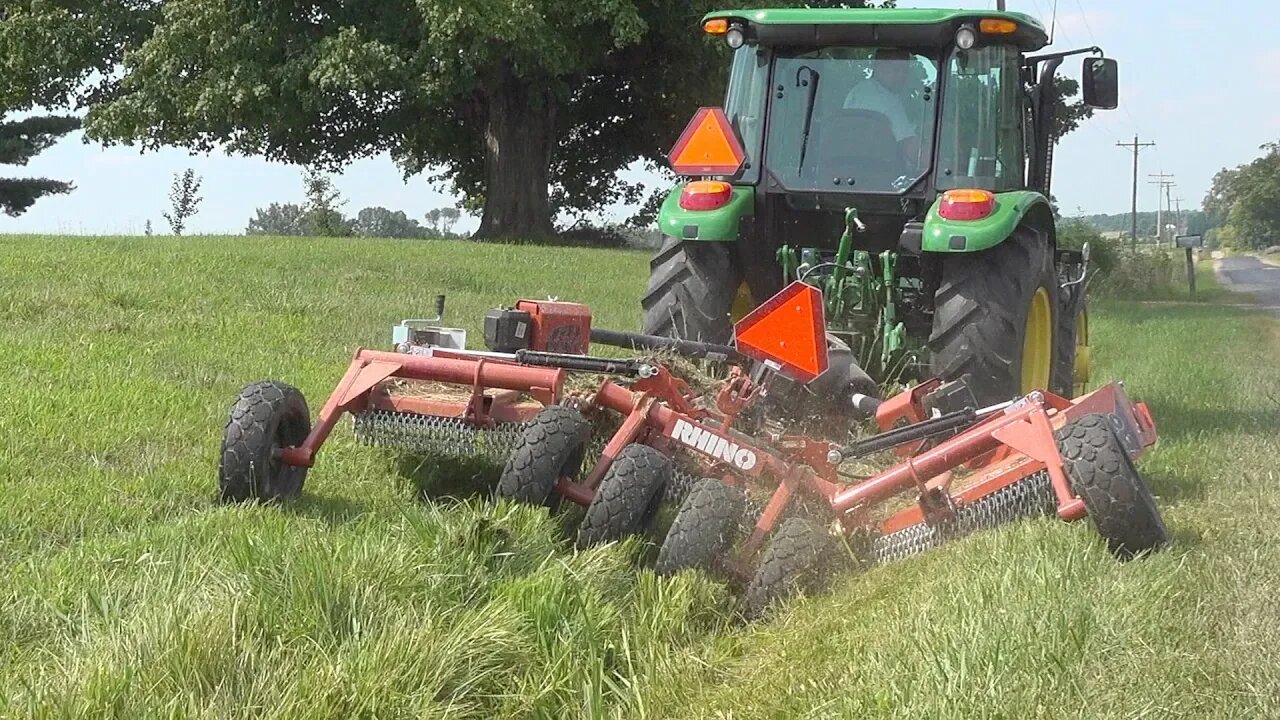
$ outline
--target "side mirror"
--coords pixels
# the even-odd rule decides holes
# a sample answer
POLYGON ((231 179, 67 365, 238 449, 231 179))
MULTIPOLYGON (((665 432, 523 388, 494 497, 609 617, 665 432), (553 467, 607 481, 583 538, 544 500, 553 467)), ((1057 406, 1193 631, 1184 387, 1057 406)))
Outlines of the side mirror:
POLYGON ((1091 248, 1090 243, 1086 241, 1083 245, 1081 250, 1082 260, 1082 265, 1087 268, 1089 264, 1091 253, 1091 248))
POLYGON ((1082 82, 1084 103, 1089 107, 1101 109, 1115 109, 1118 105, 1118 65, 1116 60, 1109 58, 1089 57, 1084 59, 1082 71, 1082 82))

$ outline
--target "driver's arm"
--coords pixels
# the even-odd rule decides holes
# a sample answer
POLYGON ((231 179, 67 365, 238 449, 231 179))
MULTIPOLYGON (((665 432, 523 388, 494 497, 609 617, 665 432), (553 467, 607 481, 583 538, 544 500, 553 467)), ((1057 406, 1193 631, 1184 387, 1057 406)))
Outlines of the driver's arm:
POLYGON ((913 134, 901 140, 899 144, 904 158, 910 163, 913 168, 918 167, 920 160, 920 152, 921 140, 917 134, 913 134))
POLYGON ((895 98, 893 107, 886 113, 896 136, 902 156, 912 170, 918 168, 920 164, 920 157, 921 141, 914 123, 910 121, 909 116, 900 98, 895 98))

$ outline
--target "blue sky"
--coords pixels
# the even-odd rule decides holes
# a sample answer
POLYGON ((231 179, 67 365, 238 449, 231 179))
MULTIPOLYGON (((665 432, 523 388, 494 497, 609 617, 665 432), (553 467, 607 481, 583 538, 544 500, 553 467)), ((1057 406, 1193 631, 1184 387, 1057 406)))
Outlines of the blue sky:
MULTIPOLYGON (((1055 50, 1098 44, 1120 63, 1121 108, 1102 112, 1059 143, 1053 188, 1064 214, 1129 211, 1132 155, 1115 143, 1131 141, 1135 133, 1158 145, 1141 153, 1139 208, 1155 210, 1157 194, 1148 173, 1172 173, 1183 208, 1198 207, 1215 171, 1252 160, 1263 142, 1280 140, 1280 38, 1275 37, 1275 3, 1259 0, 1212 3, 1189 0, 1057 0, 1055 50)), ((161 215, 167 208, 167 191, 174 175, 189 167, 203 176, 204 204, 189 225, 188 233, 241 233, 254 209, 272 202, 299 202, 302 197, 301 168, 249 158, 191 154, 178 148, 143 154, 136 149, 85 144, 77 133, 34 159, 27 168, 0 167, 0 173, 45 176, 73 181, 78 189, 69 195, 44 199, 18 219, 0 215, 0 233, 140 234, 149 218, 158 234, 168 230, 161 215)), ((406 181, 386 156, 356 161, 336 180, 350 214, 369 205, 382 205, 419 218, 433 208, 453 205, 454 199, 419 176, 406 181)), ((1028 12, 1049 22, 1056 0, 1007 0, 1010 9, 1028 12)), ((903 6, 995 7, 992 1, 898 3, 903 6)), ((1063 71, 1078 78, 1079 59, 1064 62, 1063 71)), ((473 230, 479 218, 464 216, 457 229, 473 230)))

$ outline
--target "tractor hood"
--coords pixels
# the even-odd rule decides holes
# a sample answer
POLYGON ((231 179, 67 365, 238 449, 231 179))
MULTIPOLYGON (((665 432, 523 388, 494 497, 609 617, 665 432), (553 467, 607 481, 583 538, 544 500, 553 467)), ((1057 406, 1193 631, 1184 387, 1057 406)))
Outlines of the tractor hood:
POLYGON ((766 45, 815 46, 838 44, 909 47, 944 47, 952 42, 958 29, 966 23, 978 28, 982 20, 994 19, 1016 22, 1016 31, 999 36, 1002 42, 1010 42, 1024 51, 1037 51, 1048 43, 1047 31, 1041 23, 1029 15, 1015 12, 982 12, 969 9, 937 9, 895 8, 881 9, 837 8, 833 9, 780 8, 772 9, 718 11, 707 14, 703 20, 723 19, 741 26, 747 42, 766 45))

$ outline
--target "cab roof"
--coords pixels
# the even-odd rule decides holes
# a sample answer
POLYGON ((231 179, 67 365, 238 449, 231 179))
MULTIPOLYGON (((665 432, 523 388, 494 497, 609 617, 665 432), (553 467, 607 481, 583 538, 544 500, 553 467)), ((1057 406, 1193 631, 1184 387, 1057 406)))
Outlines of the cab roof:
POLYGON ((815 45, 846 42, 880 45, 942 46, 950 43, 956 30, 967 21, 977 28, 980 20, 989 18, 1010 20, 1018 25, 1016 32, 998 37, 1012 42, 1025 51, 1039 50, 1049 43, 1046 28, 1032 16, 1018 12, 983 11, 971 9, 885 8, 766 8, 716 11, 707 14, 702 21, 720 18, 743 21, 746 25, 748 38, 762 44, 781 45, 815 45))

